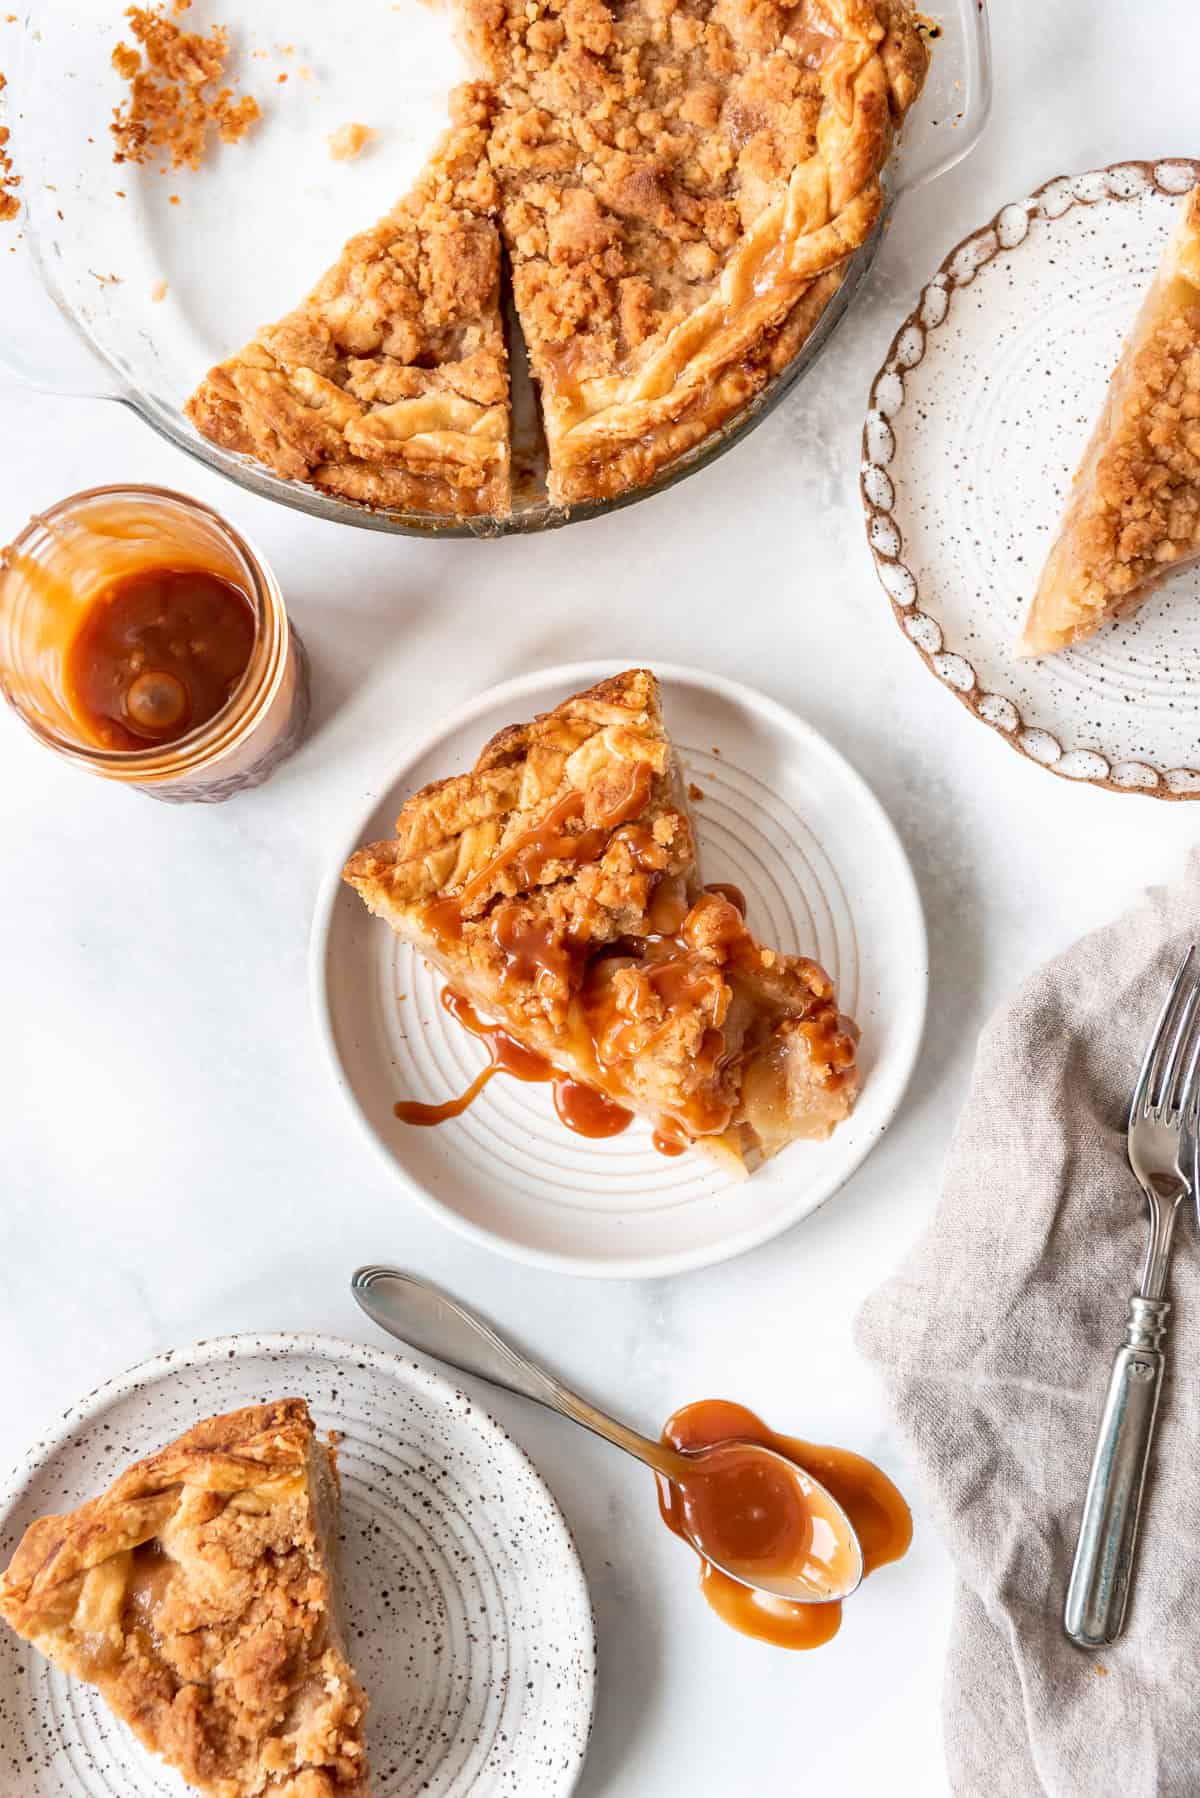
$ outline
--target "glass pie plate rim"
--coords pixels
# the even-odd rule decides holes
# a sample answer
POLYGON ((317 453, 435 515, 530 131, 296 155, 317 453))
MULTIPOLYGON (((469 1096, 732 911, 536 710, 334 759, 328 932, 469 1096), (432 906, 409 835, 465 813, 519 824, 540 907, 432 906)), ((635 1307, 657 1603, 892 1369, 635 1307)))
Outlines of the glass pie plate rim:
MULTIPOLYGON (((0 122, 13 121, 14 157, 33 139, 33 162, 18 193, 23 203, 17 224, 23 254, 0 261, 0 305, 7 299, 4 264, 21 264, 30 306, 51 302, 66 326, 79 375, 68 382, 38 376, 12 344, 0 344, 0 365, 28 386, 75 396, 112 400, 125 407, 176 448, 251 493, 311 516, 383 533, 422 537, 483 538, 536 533, 617 511, 673 487, 727 453, 771 413, 813 365, 845 317, 876 256, 899 195, 936 179, 964 158, 976 144, 990 111, 991 83, 986 14, 976 0, 951 0, 934 63, 942 95, 953 93, 956 112, 940 136, 930 114, 932 99, 928 84, 886 173, 882 213, 868 239, 848 260, 845 277, 795 356, 735 415, 640 486, 592 501, 558 507, 543 494, 517 500, 506 516, 454 517, 362 505, 273 474, 251 459, 211 444, 199 435, 181 409, 136 378, 106 346, 58 275, 63 265, 56 186, 37 181, 38 85, 50 81, 61 88, 62 71, 43 50, 48 35, 38 25, 59 10, 48 0, 30 0, 18 23, 23 28, 14 75, 0 102, 0 122)), ((513 362, 514 392, 521 385, 523 353, 513 362)), ((119 34, 120 18, 113 17, 113 42, 119 34)))

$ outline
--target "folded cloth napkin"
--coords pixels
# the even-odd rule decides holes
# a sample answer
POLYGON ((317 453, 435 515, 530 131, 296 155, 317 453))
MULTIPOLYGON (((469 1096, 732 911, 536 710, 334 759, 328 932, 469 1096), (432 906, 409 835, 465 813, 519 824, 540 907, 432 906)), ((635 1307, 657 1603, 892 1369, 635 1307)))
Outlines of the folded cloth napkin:
POLYGON ((856 1326, 859 1346, 878 1369, 960 1580, 944 1693, 945 1732, 951 1787, 968 1798, 1196 1798, 1200 1791, 1200 1275, 1192 1207, 1180 1213, 1171 1285, 1166 1373, 1125 1633, 1112 1648, 1081 1652, 1062 1633, 1063 1601, 1112 1357, 1123 1337, 1128 1297, 1138 1288, 1145 1242, 1145 1204, 1126 1163, 1124 1119, 1140 1058, 1186 945, 1200 936, 1200 853, 1196 851, 1179 886, 1154 892, 1130 915, 1086 938, 1026 983, 983 1031, 970 1093, 951 1145, 936 1221, 893 1278, 867 1301, 856 1326))

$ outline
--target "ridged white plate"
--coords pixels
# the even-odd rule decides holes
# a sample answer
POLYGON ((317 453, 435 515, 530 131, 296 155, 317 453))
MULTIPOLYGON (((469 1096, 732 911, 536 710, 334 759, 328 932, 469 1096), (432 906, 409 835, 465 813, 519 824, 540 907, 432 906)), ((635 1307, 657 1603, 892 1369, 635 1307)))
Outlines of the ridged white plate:
POLYGON ((873 386, 863 440, 862 488, 870 546, 899 623, 932 672, 985 723, 1031 760, 1066 778, 1165 799, 1200 799, 1200 563, 1176 573, 1131 617, 1111 623, 1077 649, 1033 660, 1017 660, 1013 647, 1116 362, 1187 192, 1200 178, 1200 162, 1181 158, 1157 163, 1133 162, 1056 179, 1009 206, 950 252, 901 326, 873 386))
MULTIPOLYGON (((68 1412, 52 1435, 34 1445, 0 1498, 0 1567, 6 1565, 23 1531, 38 1515, 70 1508, 108 1485, 126 1462, 152 1452, 203 1417, 287 1395, 307 1398, 318 1428, 339 1430, 343 1580, 351 1654, 371 1702, 368 1736, 375 1798, 564 1798, 573 1789, 587 1748, 595 1684, 594 1626, 585 1580, 570 1533, 550 1493, 524 1453, 476 1403, 441 1377, 397 1355, 328 1337, 289 1335, 221 1338, 157 1357, 109 1383, 68 1412)), ((113 1719, 92 1689, 66 1678, 0 1624, 0 1792, 7 1798, 183 1798, 189 1789, 113 1719)))
POLYGON ((923 1025, 927 978, 925 927, 912 874, 892 827, 859 776, 811 728, 772 701, 733 683, 686 668, 657 666, 669 729, 703 798, 692 805, 704 879, 735 882, 746 893, 750 926, 777 947, 816 956, 838 982, 841 1004, 862 1026, 863 1091, 853 1117, 825 1144, 796 1144, 745 1182, 732 1182, 698 1151, 671 1160, 658 1154, 642 1124, 606 1141, 581 1140, 558 1123, 549 1089, 497 1077, 462 1118, 429 1129, 404 1125, 392 1113, 397 1098, 440 1101, 463 1090, 485 1060, 484 1051, 440 1007, 440 978, 368 911, 339 877, 343 862, 356 845, 390 835, 403 799, 427 782, 468 768, 494 731, 550 707, 630 663, 606 662, 546 670, 490 690, 403 752, 371 812, 343 845, 315 910, 311 973, 315 1015, 334 1078, 389 1168, 442 1218, 469 1235, 518 1258, 573 1272, 626 1277, 663 1275, 719 1261, 766 1240, 816 1209, 863 1160, 891 1119, 914 1064, 923 1025))

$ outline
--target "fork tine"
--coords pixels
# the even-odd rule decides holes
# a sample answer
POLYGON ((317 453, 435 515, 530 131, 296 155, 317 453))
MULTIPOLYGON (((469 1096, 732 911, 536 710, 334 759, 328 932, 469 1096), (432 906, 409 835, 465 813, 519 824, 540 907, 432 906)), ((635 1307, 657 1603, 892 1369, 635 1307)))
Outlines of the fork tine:
POLYGON ((1160 1109, 1176 1120, 1191 1097, 1188 1076, 1194 1055, 1193 1040, 1196 1028, 1197 1006, 1200 1001, 1200 979, 1193 977, 1191 988, 1185 998, 1169 1061, 1163 1077, 1163 1093, 1160 1109))
POLYGON ((1178 1109, 1182 1126, 1196 1136, 1197 1120, 1200 1115, 1200 1033, 1200 1009, 1194 1012, 1190 1036, 1191 1046, 1185 1066, 1177 1083, 1178 1097, 1178 1109))
POLYGON ((1169 1044, 1164 1055, 1160 1053, 1159 1062, 1150 1097, 1152 1116, 1161 1121, 1171 1109, 1173 1091, 1182 1053, 1194 1010, 1198 991, 1196 979, 1193 975, 1181 986, 1169 1034, 1169 1044))
POLYGON ((1178 996, 1188 974, 1195 951, 1194 944, 1188 950, 1173 982, 1148 1043, 1135 1085, 1130 1105, 1129 1120, 1131 1125, 1138 1116, 1149 1111, 1152 1101, 1152 1093, 1158 1089, 1157 1074, 1159 1070, 1170 1024, 1174 1018, 1178 996))

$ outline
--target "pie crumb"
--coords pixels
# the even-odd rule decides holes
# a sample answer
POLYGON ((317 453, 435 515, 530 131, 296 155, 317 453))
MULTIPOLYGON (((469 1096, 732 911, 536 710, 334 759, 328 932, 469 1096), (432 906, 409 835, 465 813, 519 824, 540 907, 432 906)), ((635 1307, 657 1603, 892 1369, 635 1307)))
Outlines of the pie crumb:
MULTIPOLYGON (((161 5, 128 8, 125 15, 138 46, 120 42, 110 56, 113 68, 129 87, 127 102, 115 109, 110 129, 115 143, 114 161, 140 164, 161 156, 170 158, 170 166, 198 168, 208 148, 213 126, 223 143, 233 144, 241 139, 261 114, 258 102, 251 96, 236 97, 233 87, 223 84, 229 52, 228 31, 214 25, 207 35, 183 30, 161 5)), ((190 4, 190 0, 174 0, 172 11, 177 18, 190 4)))
POLYGON ((377 134, 375 129, 354 121, 340 126, 328 137, 329 153, 333 161, 342 162, 356 160, 365 147, 377 134))
POLYGON ((150 293, 151 301, 156 304, 164 301, 170 288, 166 280, 160 279, 154 283, 150 293))
MULTIPOLYGON (((12 161, 7 149, 10 133, 8 126, 0 126, 0 223, 16 217, 20 210, 20 203, 14 190, 20 185, 21 177, 14 173, 12 161)), ((7 86, 7 78, 0 72, 0 93, 7 86)))
POLYGON ((689 801, 693 803, 699 803, 703 801, 705 797, 703 790, 698 784, 692 782, 688 784, 687 792, 689 801))

